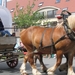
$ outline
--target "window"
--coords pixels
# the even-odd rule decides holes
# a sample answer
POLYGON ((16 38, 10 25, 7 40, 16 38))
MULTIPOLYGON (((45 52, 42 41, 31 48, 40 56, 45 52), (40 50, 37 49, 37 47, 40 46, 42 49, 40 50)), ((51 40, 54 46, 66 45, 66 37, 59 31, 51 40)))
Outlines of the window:
POLYGON ((41 7, 42 6, 44 2, 40 2, 38 6, 39 7, 41 7))
POLYGON ((44 19, 44 12, 39 12, 34 16, 37 18, 44 19))
POLYGON ((14 28, 14 32, 17 32, 18 30, 18 26, 15 25, 14 28))
POLYGON ((12 12, 16 9, 14 8, 13 8, 9 11, 12 12))
POLYGON ((55 13, 54 10, 49 10, 51 11, 47 11, 47 18, 54 18, 55 17, 55 13))
POLYGON ((44 19, 44 12, 40 12, 40 17, 41 15, 40 19, 44 19))
POLYGON ((66 8, 61 9, 63 10, 68 10, 67 6, 66 8))
POLYGON ((74 15, 75 15, 75 12, 71 13, 74 15))
POLYGON ((71 0, 67 0, 65 1, 69 1, 71 0))
POLYGON ((56 3, 59 3, 60 1, 61 0, 56 0, 56 3))

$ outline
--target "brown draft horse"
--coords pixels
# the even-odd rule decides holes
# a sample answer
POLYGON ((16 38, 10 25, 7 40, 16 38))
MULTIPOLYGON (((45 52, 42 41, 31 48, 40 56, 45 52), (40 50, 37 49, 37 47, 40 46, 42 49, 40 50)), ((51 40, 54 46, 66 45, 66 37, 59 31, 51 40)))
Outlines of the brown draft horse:
POLYGON ((62 23, 58 25, 54 28, 45 28, 37 26, 33 26, 26 29, 25 31, 21 32, 21 36, 20 37, 22 42, 25 46, 27 50, 28 53, 25 57, 25 59, 23 63, 20 68, 20 70, 21 74, 25 74, 26 75, 27 73, 25 69, 27 68, 25 66, 27 61, 29 61, 29 62, 31 66, 33 75, 39 75, 39 74, 41 75, 41 73, 37 70, 35 65, 34 62, 34 58, 33 58, 35 54, 35 49, 37 49, 37 53, 40 54, 40 53, 49 54, 53 52, 54 54, 55 52, 57 57, 56 60, 57 58, 56 62, 53 67, 52 67, 47 70, 47 74, 54 74, 54 72, 61 63, 62 57, 62 56, 64 53, 67 57, 68 71, 67 69, 68 74, 66 75, 75 75, 75 73, 73 71, 72 65, 74 53, 75 48, 74 44, 75 46, 75 36, 74 38, 75 34, 75 15, 72 15, 68 17, 67 22, 62 23))
MULTIPOLYGON (((41 65, 41 68, 44 73, 45 71, 46 73, 47 69, 43 62, 43 58, 42 54, 35 54, 33 58, 34 58, 34 62, 35 66, 36 64, 37 59, 38 59, 41 65)), ((28 60, 27 56, 26 54, 24 58, 26 59, 24 59, 26 64, 28 60)), ((21 51, 24 51, 26 50, 27 53, 26 47, 25 44, 23 48, 26 49, 24 50, 22 48, 21 51)), ((22 33, 27 29, 24 29, 20 32, 22 33)), ((64 67, 60 68, 63 69, 63 68, 64 67)), ((26 72, 25 75, 27 75, 26 72)), ((49 55, 50 55, 50 54, 49 53, 49 55)))

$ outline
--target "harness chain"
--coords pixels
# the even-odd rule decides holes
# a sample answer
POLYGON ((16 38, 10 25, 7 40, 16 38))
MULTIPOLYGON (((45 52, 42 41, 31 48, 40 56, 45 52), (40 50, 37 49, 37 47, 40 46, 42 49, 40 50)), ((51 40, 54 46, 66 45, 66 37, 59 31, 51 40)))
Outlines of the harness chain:
POLYGON ((67 35, 71 41, 75 41, 75 33, 68 25, 68 21, 66 19, 63 24, 65 30, 67 34, 67 35))

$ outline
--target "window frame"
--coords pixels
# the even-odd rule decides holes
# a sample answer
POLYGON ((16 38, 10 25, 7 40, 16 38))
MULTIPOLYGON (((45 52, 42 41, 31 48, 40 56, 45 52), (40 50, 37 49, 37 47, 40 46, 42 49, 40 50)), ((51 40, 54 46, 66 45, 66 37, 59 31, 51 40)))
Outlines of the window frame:
POLYGON ((42 17, 41 19, 44 19, 45 17, 44 10, 43 12, 39 12, 42 17))
POLYGON ((55 4, 56 3, 60 3, 61 0, 56 0, 55 4))
POLYGON ((68 10, 68 7, 64 7, 64 8, 61 9, 63 10, 68 10))
POLYGON ((39 7, 43 6, 44 2, 40 2, 38 6, 39 7))
POLYGON ((66 2, 70 1, 71 0, 66 0, 66 2))

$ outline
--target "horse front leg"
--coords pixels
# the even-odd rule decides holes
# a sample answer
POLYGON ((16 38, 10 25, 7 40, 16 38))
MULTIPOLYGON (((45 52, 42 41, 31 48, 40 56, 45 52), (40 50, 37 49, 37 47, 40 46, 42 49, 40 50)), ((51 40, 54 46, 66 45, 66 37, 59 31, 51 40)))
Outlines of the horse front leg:
POLYGON ((55 59, 57 59, 56 62, 53 67, 49 68, 47 71, 48 74, 51 75, 49 74, 54 75, 54 73, 57 68, 61 63, 63 52, 60 50, 59 49, 56 53, 57 58, 55 59))
POLYGON ((73 61, 74 51, 72 52, 70 52, 68 56, 68 74, 66 75, 75 75, 75 73, 74 73, 72 65, 73 61))
POLYGON ((31 66, 33 75, 42 75, 37 69, 34 62, 34 55, 32 54, 30 54, 28 58, 28 60, 31 66))
POLYGON ((28 56, 24 56, 24 59, 22 64, 20 68, 20 71, 21 75, 28 75, 26 69, 26 65, 28 58, 28 56))

